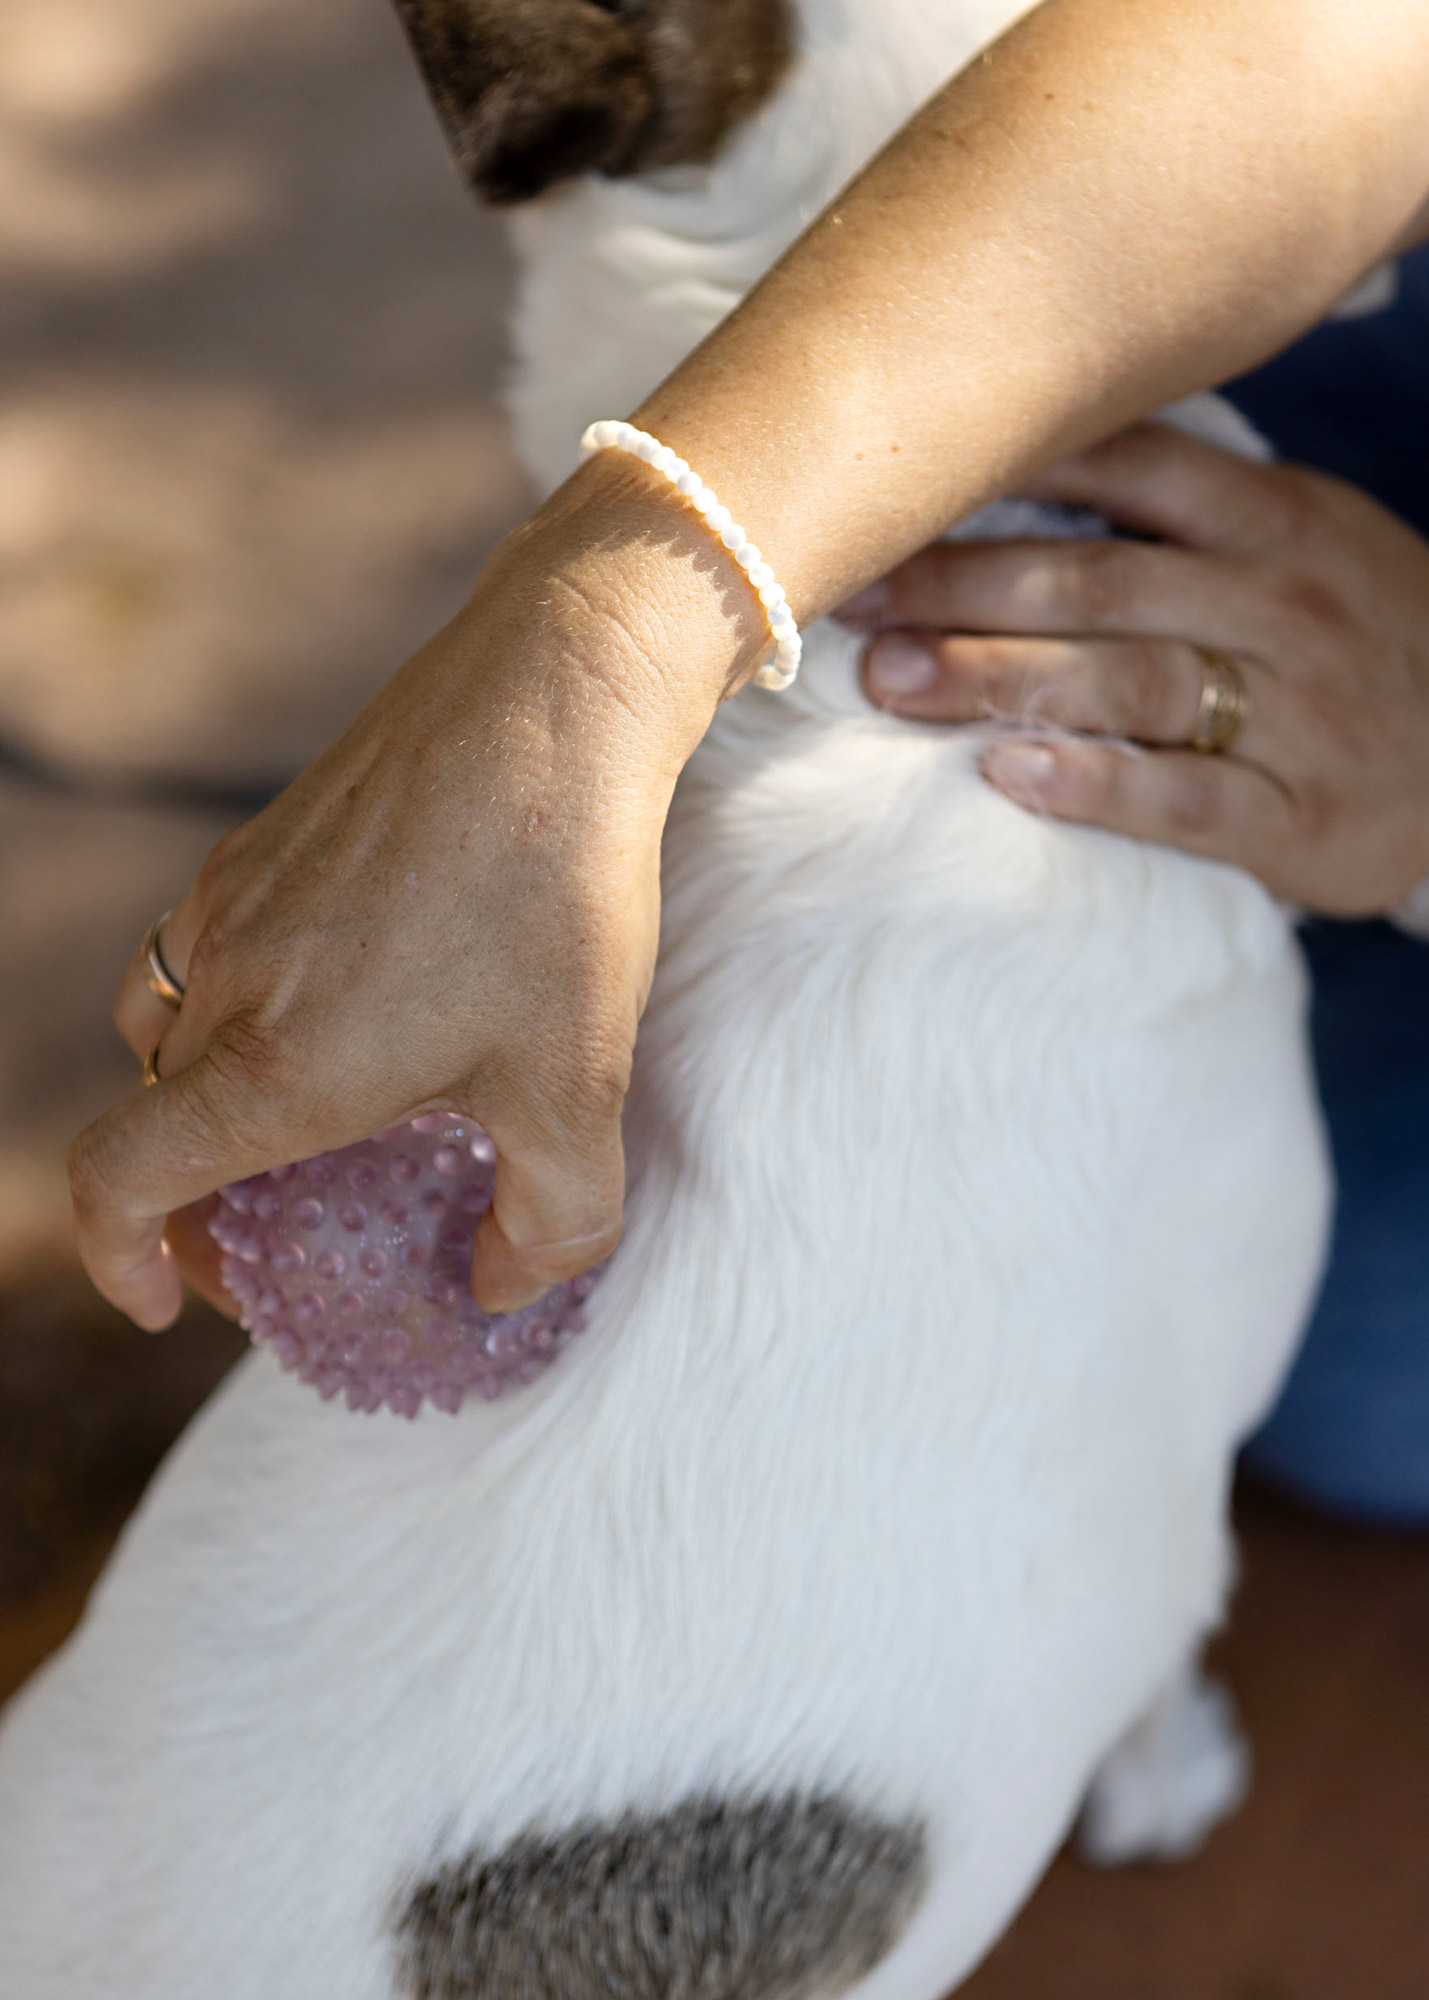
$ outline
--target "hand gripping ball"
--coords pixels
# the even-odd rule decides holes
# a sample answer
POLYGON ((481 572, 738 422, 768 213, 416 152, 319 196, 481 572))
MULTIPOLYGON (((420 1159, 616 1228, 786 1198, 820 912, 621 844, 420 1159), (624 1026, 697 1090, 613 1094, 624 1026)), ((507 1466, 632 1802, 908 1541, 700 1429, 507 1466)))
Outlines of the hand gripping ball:
POLYGON ((491 1203, 496 1152, 486 1135, 468 1119, 435 1112, 345 1149, 272 1170, 224 1188, 209 1229, 222 1251, 221 1276, 251 1337, 327 1400, 342 1395, 352 1411, 389 1410, 411 1419, 425 1401, 451 1414, 472 1394, 489 1400, 535 1379, 583 1329, 582 1305, 596 1281, 590 1273, 558 1285, 531 1307, 504 1316, 485 1313, 470 1295, 469 1274, 475 1230, 491 1203))

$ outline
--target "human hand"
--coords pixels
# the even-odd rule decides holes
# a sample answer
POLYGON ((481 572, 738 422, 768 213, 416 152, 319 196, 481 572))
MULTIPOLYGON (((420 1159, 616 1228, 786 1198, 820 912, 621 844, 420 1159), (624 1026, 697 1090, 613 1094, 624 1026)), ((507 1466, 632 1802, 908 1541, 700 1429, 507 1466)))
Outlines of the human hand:
POLYGON ((965 723, 993 716, 1026 721, 1030 732, 999 738, 983 757, 987 779, 1024 807, 1187 849, 1249 868, 1276 894, 1326 914, 1359 915, 1388 910, 1429 874, 1429 544, 1357 489, 1302 469, 1247 463, 1160 423, 1141 425, 1040 478, 1030 495, 1089 507, 1155 542, 951 543, 928 548, 845 608, 845 617, 877 633, 864 658, 865 689, 877 705, 912 718, 965 723), (1251 708, 1229 754, 1207 756, 1188 749, 1207 677, 1206 650, 1229 658, 1242 675, 1251 708))
MULTIPOLYGON (((477 1118, 499 1150, 493 1207, 477 1235, 472 1287, 487 1309, 513 1309, 610 1253, 618 1237, 624 1176, 619 1122, 635 1030, 652 974, 658 932, 660 839, 674 781, 740 661, 752 661, 764 629, 747 588, 704 529, 605 453, 497 551, 461 615, 405 665, 338 743, 258 817, 221 842, 162 931, 164 957, 187 991, 177 1014, 153 996, 138 954, 120 987, 115 1019, 137 1055, 158 1047, 159 1086, 130 1096, 76 1140, 70 1170, 80 1251, 99 1290, 146 1327, 165 1325, 179 1309, 179 1271, 164 1221, 232 1179, 357 1140, 425 1109, 448 1108, 477 1118)), ((191 1211, 175 1218, 174 1239, 201 1288, 213 1295, 214 1271, 191 1211)))

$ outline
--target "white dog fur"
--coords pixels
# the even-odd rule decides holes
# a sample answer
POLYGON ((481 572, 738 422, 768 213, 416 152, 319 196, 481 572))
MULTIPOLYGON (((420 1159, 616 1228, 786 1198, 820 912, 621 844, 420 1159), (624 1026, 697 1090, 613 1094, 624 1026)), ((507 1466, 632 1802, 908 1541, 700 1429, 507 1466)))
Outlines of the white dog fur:
MULTIPOLYGON (((1304 979, 1285 915, 1243 874, 1022 814, 978 780, 979 731, 943 733, 871 713, 856 690, 854 639, 819 626, 789 696, 747 692, 724 708, 680 786, 667 837, 664 934, 627 1120, 633 1173, 624 1246, 592 1302, 590 1333, 537 1387, 455 1418, 355 1420, 250 1356, 181 1441, 129 1529, 76 1637, 15 1704, 0 1735, 0 1991, 10 2000, 371 2000, 476 1993, 476 1985, 415 1985, 392 1932, 409 1887, 472 1850, 694 1799, 829 1796, 924 1831, 927 1889, 895 1946, 853 1989, 859 2000, 935 2000, 976 1964, 1035 1882, 1105 1758, 1089 1835, 1100 1854, 1184 1851, 1243 1782, 1236 1753, 1199 1692, 1167 1701, 1226 1602, 1230 1459, 1281 1379, 1321 1258, 1328 1184, 1303 1035, 1304 979)), ((804 50, 783 89, 711 169, 570 187, 524 213, 518 430, 539 477, 559 478, 588 419, 632 407, 920 99, 1017 10, 910 0, 806 0, 804 50)))

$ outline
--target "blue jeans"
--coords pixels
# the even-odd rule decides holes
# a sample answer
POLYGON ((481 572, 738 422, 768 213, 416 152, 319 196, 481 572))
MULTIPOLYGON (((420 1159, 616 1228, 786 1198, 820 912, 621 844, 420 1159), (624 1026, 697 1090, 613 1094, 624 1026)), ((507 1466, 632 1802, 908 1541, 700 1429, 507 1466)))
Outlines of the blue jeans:
MULTIPOLYGON (((1429 1525, 1429 945, 1410 940, 1383 923, 1307 925, 1305 942, 1314 984, 1313 1037, 1338 1182, 1338 1207, 1327 1277, 1311 1326, 1280 1402, 1245 1452, 1248 1464, 1294 1494, 1346 1515, 1398 1525, 1429 1525)), ((1322 328, 1228 392, 1283 454, 1355 481, 1429 536, 1429 250, 1403 260, 1400 303, 1371 319, 1322 328)))
POLYGON ((1429 946, 1405 938, 1387 925, 1322 923, 1307 926, 1305 941, 1314 979, 1313 1036, 1322 1097, 1328 1118, 1339 1192, 1329 1268, 1314 1318, 1280 1402, 1246 1452, 1251 1465, 1291 1491, 1340 1512, 1391 1523, 1429 1523, 1429 946))

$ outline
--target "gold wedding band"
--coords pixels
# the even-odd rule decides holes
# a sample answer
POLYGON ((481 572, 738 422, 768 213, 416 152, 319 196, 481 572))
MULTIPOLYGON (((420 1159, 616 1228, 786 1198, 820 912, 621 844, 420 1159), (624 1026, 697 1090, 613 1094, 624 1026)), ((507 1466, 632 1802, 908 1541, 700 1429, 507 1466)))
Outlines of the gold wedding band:
POLYGON ((167 911, 151 926, 144 941, 143 950, 147 965, 146 979, 149 989, 161 1002, 175 1010, 179 1009, 185 996, 186 986, 173 975, 164 959, 160 943, 161 928, 173 911, 167 911))
POLYGON ((146 1056, 143 1065, 143 1082, 145 1086, 151 1086, 162 1081, 159 1066, 159 1045, 155 1045, 146 1056))
POLYGON ((1243 674, 1234 660, 1216 650, 1199 646, 1195 649, 1202 666, 1203 676, 1198 707, 1188 746, 1198 753, 1209 755, 1224 754, 1233 746, 1251 712, 1251 698, 1243 674))

